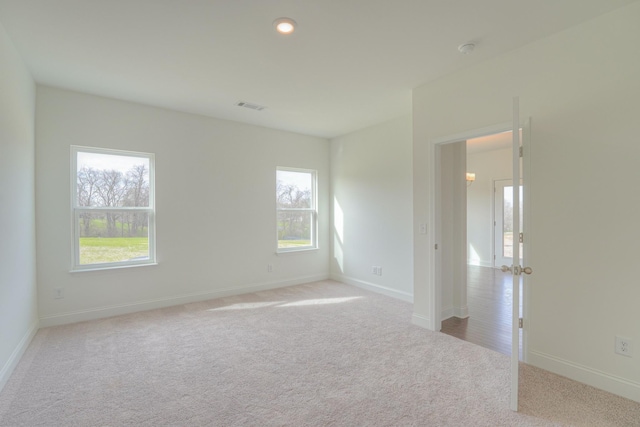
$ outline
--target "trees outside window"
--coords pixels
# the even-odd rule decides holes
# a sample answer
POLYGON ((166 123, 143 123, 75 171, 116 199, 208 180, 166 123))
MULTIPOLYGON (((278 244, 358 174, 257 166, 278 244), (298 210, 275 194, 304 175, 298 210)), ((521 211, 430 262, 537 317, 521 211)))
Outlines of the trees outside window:
POLYGON ((280 252, 311 249, 317 248, 317 238, 316 179, 317 173, 313 170, 286 168, 278 167, 276 176, 277 233, 277 248, 280 252))
POLYGON ((72 146, 72 175, 73 257, 75 270, 115 267, 155 263, 154 160, 153 154, 72 146))

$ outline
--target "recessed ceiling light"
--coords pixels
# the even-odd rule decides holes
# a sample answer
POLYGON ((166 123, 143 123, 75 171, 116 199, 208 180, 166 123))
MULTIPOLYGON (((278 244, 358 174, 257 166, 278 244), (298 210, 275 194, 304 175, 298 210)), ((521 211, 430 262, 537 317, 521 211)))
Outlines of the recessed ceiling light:
POLYGON ((273 23, 275 27, 277 32, 284 35, 288 35, 294 32, 296 24, 293 19, 283 17, 276 19, 273 23))

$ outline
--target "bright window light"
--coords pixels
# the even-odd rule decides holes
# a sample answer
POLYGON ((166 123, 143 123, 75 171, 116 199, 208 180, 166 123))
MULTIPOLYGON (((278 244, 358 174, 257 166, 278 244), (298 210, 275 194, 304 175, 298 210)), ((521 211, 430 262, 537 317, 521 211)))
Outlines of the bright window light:
POLYGON ((86 270, 150 264, 155 264, 154 158, 153 154, 87 147, 71 146, 71 191, 73 227, 73 270, 86 270))
POLYGON ((317 218, 316 199, 317 185, 316 181, 317 173, 313 170, 296 169, 279 167, 276 171, 277 244, 277 252, 287 252, 312 249, 317 248, 317 218))

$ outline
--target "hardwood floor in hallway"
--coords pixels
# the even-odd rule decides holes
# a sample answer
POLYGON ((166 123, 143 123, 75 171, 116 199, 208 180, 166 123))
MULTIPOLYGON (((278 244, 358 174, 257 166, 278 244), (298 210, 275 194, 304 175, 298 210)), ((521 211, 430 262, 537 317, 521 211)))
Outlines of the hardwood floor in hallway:
MULTIPOLYGON (((493 268, 468 265, 467 292, 469 317, 465 319, 452 317, 443 321, 441 332, 507 355, 511 354, 512 287, 512 277, 510 273, 505 273, 493 268)), ((520 337, 520 354, 522 354, 522 341, 520 337)), ((522 281, 520 290, 522 296, 522 281)))

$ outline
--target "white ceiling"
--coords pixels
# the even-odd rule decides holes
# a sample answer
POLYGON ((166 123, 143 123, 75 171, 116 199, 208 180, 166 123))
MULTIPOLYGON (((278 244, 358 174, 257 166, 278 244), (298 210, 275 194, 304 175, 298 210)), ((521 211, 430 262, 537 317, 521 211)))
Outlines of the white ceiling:
POLYGON ((637 0, 91 0, 0 0, 0 20, 38 83, 188 112, 330 138, 411 112, 411 88, 501 54, 637 0), (286 38, 273 30, 273 20, 284 15, 298 21, 297 32, 286 38), (456 46, 471 41, 478 45, 472 55, 459 54, 456 46), (239 100, 268 106, 262 112, 234 106, 239 100))

